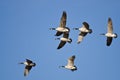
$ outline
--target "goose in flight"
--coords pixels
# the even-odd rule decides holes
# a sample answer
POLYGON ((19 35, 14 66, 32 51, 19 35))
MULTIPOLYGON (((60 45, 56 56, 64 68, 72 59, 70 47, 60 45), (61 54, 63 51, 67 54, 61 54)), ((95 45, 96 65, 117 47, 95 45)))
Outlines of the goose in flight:
POLYGON ((110 18, 108 18, 108 20, 107 33, 106 34, 102 33, 101 35, 105 35, 107 37, 106 44, 108 46, 110 46, 112 42, 113 37, 114 38, 117 38, 117 34, 115 33, 113 33, 113 28, 112 19, 110 18))
POLYGON ((61 41, 59 44, 60 45, 56 48, 58 49, 62 48, 66 43, 66 42, 71 43, 72 41, 71 37, 70 39, 69 37, 69 33, 64 32, 63 35, 63 37, 54 39, 57 40, 57 39, 61 41))
POLYGON ((65 11, 64 10, 61 18, 59 27, 55 28, 50 28, 50 30, 56 30, 57 31, 55 35, 55 36, 59 36, 65 32, 68 32, 69 34, 70 29, 67 27, 66 26, 67 15, 65 11))
POLYGON ((68 62, 66 66, 60 66, 58 67, 62 67, 70 70, 73 71, 77 70, 77 67, 74 65, 75 55, 72 56, 68 58, 68 62))
POLYGON ((30 60, 28 59, 27 58, 25 62, 21 62, 20 64, 25 64, 26 65, 25 68, 24 72, 24 76, 27 76, 31 69, 31 68, 36 66, 37 65, 30 60))
POLYGON ((77 43, 79 44, 87 34, 88 33, 92 34, 90 33, 92 33, 92 29, 89 29, 89 24, 86 22, 81 23, 84 25, 80 28, 72 28, 75 30, 79 30, 80 32, 80 34, 79 34, 77 43))

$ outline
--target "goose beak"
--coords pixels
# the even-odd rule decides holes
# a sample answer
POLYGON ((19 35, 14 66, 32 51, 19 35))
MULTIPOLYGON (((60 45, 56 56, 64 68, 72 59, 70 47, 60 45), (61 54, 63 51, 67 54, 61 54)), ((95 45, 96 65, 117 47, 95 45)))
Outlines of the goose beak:
POLYGON ((102 35, 106 35, 103 33, 99 34, 102 35))
POLYGON ((59 66, 59 68, 64 68, 64 66, 59 66))
POLYGON ((61 38, 55 38, 55 40, 59 40, 61 38))
POLYGON ((49 30, 55 30, 55 28, 49 28, 49 30))
POLYGON ((79 28, 73 28, 73 30, 79 30, 79 28))
POLYGON ((49 28, 49 30, 52 30, 52 28, 49 28))
POLYGON ((17 63, 20 64, 25 64, 23 62, 19 62, 21 63, 17 63))

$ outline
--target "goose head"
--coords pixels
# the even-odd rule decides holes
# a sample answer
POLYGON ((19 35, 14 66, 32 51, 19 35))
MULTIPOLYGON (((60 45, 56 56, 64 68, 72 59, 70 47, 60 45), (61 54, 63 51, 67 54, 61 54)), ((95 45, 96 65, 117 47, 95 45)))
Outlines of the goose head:
POLYGON ((73 30, 79 30, 79 28, 73 28, 73 30))
POLYGON ((105 35, 105 33, 101 33, 100 35, 105 35))
POLYGON ((21 63, 17 63, 20 64, 24 64, 24 62, 19 62, 21 63))
POLYGON ((55 30, 57 28, 49 28, 49 30, 55 30))
POLYGON ((60 40, 60 38, 55 38, 55 40, 60 40))
POLYGON ((65 66, 59 66, 59 68, 65 68, 65 66))

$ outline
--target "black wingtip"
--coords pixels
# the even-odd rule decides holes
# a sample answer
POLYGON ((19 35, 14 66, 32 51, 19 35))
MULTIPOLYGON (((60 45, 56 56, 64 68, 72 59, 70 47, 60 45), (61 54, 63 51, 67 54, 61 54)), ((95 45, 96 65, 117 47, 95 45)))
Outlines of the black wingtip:
POLYGON ((88 26, 90 25, 86 22, 83 22, 83 25, 88 26))
POLYGON ((111 44, 107 44, 108 48, 110 45, 111 44))
POLYGON ((108 43, 105 45, 109 47, 111 44, 112 43, 108 43))
POLYGON ((66 14, 66 11, 64 9, 63 14, 67 15, 66 14))
POLYGON ((62 48, 60 47, 56 48, 58 49, 62 48))
POLYGON ((108 21, 112 21, 112 20, 109 16, 108 21))
POLYGON ((75 55, 71 56, 74 58, 75 58, 75 55))

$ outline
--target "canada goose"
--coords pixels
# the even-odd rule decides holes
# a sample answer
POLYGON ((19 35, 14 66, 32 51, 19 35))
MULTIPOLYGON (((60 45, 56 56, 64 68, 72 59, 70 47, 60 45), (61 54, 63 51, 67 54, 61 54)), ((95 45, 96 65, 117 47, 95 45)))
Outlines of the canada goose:
POLYGON ((61 18, 59 27, 55 28, 50 28, 50 30, 56 30, 57 31, 55 35, 56 36, 61 36, 59 35, 63 34, 63 32, 68 32, 69 34, 70 29, 67 27, 66 26, 67 15, 65 11, 64 10, 61 18))
POLYGON ((117 34, 115 33, 113 33, 113 29, 112 20, 111 18, 108 18, 108 20, 107 33, 106 34, 102 33, 101 35, 105 35, 107 37, 106 44, 108 46, 110 46, 112 42, 112 38, 117 38, 117 34))
POLYGON ((77 43, 79 44, 87 34, 88 33, 92 34, 90 33, 92 33, 92 29, 89 29, 89 24, 86 22, 81 23, 84 25, 80 28, 72 28, 75 30, 79 30, 80 32, 80 34, 79 34, 77 43))
POLYGON ((54 39, 57 40, 57 39, 62 41, 60 42, 58 48, 56 49, 59 49, 63 47, 66 43, 66 42, 71 43, 72 41, 71 37, 70 39, 69 37, 69 33, 64 32, 63 35, 63 37, 54 39))
POLYGON ((28 59, 27 58, 25 62, 21 62, 20 64, 25 64, 26 65, 25 68, 24 72, 24 76, 27 76, 32 67, 35 67, 37 65, 30 60, 28 59))
POLYGON ((62 67, 70 70, 73 71, 77 70, 77 67, 74 65, 75 55, 71 56, 69 59, 68 57, 68 62, 66 66, 60 66, 58 67, 62 67))

